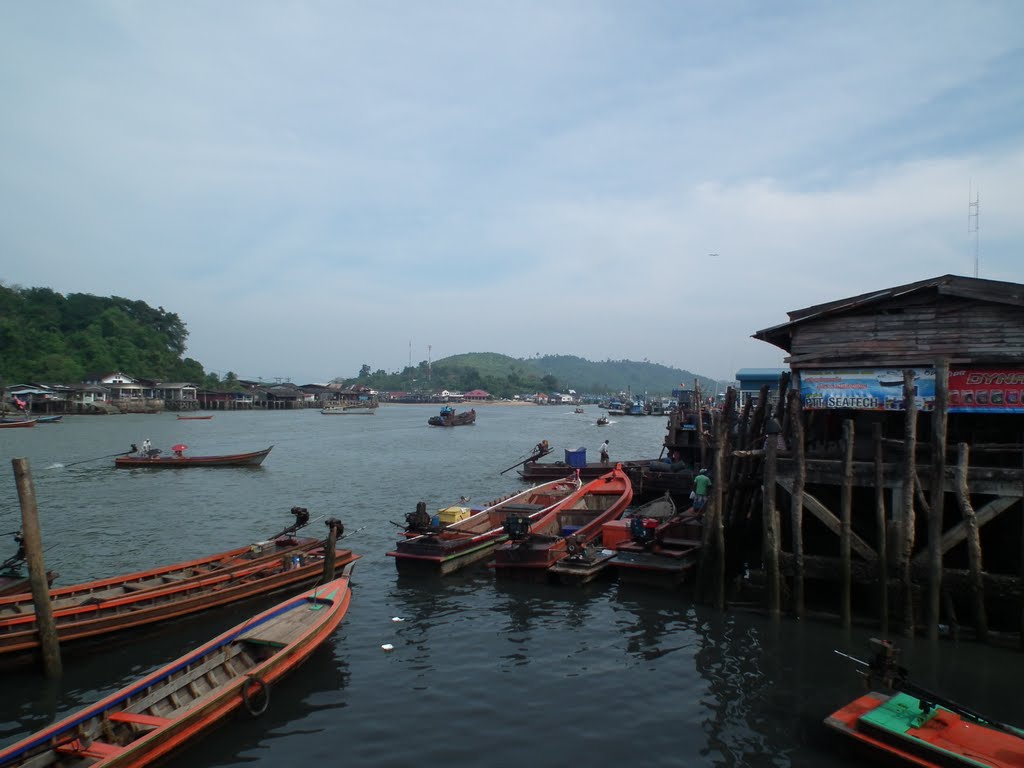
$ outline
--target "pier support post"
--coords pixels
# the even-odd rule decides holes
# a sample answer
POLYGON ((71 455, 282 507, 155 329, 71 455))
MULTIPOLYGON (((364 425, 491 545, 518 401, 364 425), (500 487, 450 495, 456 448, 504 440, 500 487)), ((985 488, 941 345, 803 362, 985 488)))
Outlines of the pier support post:
POLYGON ((932 467, 928 521, 929 578, 928 587, 928 638, 937 642, 940 621, 942 562, 943 558, 941 544, 945 491, 946 439, 948 416, 948 360, 940 358, 935 367, 935 398, 933 415, 932 446, 932 467))
POLYGON ((55 680, 62 676, 62 665, 58 637, 53 616, 47 572, 43 555, 42 539, 38 518, 38 510, 33 481, 26 458, 13 458, 12 463, 21 507, 23 540, 35 612, 36 624, 40 639, 44 675, 55 680))
POLYGON ((977 639, 983 642, 987 640, 988 634, 987 615, 984 602, 983 559, 976 513, 970 500, 968 480, 969 458, 969 446, 965 443, 958 443, 958 458, 956 470, 956 491, 958 504, 963 518, 967 525, 967 535, 966 539, 970 572, 970 580, 974 622, 977 639))
POLYGON ((853 482, 854 424, 852 419, 845 419, 843 425, 844 456, 841 495, 840 556, 840 585, 841 597, 840 610, 842 627, 849 628, 852 624, 852 613, 851 592, 852 588, 851 569, 852 486, 853 482))
POLYGON ((334 518, 330 518, 324 522, 329 530, 327 541, 325 547, 325 553, 323 575, 322 581, 326 583, 333 580, 335 576, 336 542, 343 534, 344 528, 340 520, 334 518))
POLYGON ((887 637, 888 631, 889 608, 888 585, 887 520, 886 515, 884 477, 884 460, 881 423, 874 423, 872 431, 874 450, 875 500, 877 535, 878 564, 880 629, 882 637, 887 637))
POLYGON ((903 479, 903 523, 901 565, 901 572, 903 591, 903 625, 905 637, 912 638, 915 632, 914 599, 914 588, 912 574, 912 558, 915 541, 915 522, 914 503, 915 489, 917 433, 916 427, 917 416, 913 370, 903 370, 904 383, 903 390, 905 414, 904 456, 903 479))
POLYGON ((765 453, 762 496, 763 556, 766 584, 767 610, 772 617, 778 617, 780 610, 779 530, 775 500, 777 453, 776 441, 773 437, 765 441, 765 453))
POLYGON ((806 479, 806 453, 804 441, 803 417, 799 393, 794 391, 790 396, 789 419, 792 437, 792 450, 795 471, 791 498, 791 518, 792 544, 795 567, 793 590, 793 604, 794 614, 799 618, 803 618, 805 613, 805 579, 802 523, 803 517, 803 496, 806 479))

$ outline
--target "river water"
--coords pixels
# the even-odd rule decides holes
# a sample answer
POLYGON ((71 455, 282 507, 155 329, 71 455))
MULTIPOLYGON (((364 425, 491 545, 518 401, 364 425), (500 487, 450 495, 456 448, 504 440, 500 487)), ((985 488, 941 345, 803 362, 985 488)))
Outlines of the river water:
MULTIPOLYGON (((572 587, 498 582, 485 566, 442 578, 399 578, 388 552, 406 515, 423 499, 433 511, 465 495, 480 503, 524 487, 509 468, 543 438, 556 450, 585 448, 592 460, 602 439, 609 438, 612 460, 658 456, 666 428, 663 417, 619 417, 606 427, 596 427, 597 409, 575 415, 570 407, 480 406, 476 426, 447 429, 426 426, 436 406, 383 406, 372 416, 322 416, 318 411, 219 413, 209 421, 179 421, 172 415, 79 416, 27 430, 0 430, 0 455, 29 458, 39 506, 47 563, 65 585, 204 555, 265 538, 291 523, 290 507, 306 506, 313 517, 341 517, 350 547, 362 556, 353 573, 351 607, 339 630, 297 671, 274 688, 268 712, 258 719, 242 713, 174 756, 168 766, 345 764, 351 766, 563 766, 573 763, 642 766, 850 766, 862 763, 825 733, 820 720, 861 692, 854 665, 832 651, 865 658, 871 630, 713 610, 693 603, 690 594, 608 582, 572 587), (163 450, 184 441, 192 454, 234 453, 275 445, 262 467, 155 471, 114 469, 108 456, 147 438, 163 450)), ((0 671, 0 745, 8 744, 172 659, 277 600, 233 608, 64 654, 64 679, 48 683, 31 668, 0 671)), ((896 638, 915 682, 999 719, 1024 724, 1024 653, 944 640, 937 645, 896 638)), ((0 534, 21 526, 13 471, 0 484, 0 534)), ((0 560, 14 551, 7 536, 0 540, 0 560)), ((309 531, 326 536, 322 520, 309 531)))

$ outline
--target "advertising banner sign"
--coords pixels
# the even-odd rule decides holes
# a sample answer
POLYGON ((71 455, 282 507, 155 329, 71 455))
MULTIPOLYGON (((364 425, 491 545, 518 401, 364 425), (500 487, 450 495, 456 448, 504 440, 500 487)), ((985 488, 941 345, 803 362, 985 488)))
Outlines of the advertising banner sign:
POLYGON ((951 369, 949 376, 949 413, 1024 413, 1024 370, 974 369, 951 369))
MULTIPOLYGON (((904 411, 903 372, 899 369, 844 370, 807 370, 800 373, 800 394, 804 410, 819 410, 842 409, 880 411, 904 411)), ((924 369, 914 369, 914 392, 917 409, 923 411, 933 410, 935 389, 934 368, 924 369)))
MULTIPOLYGON (((902 369, 844 370, 802 370, 800 392, 804 410, 845 409, 879 411, 904 411, 902 369)), ((1024 370, 1002 369, 950 369, 948 384, 948 412, 953 413, 1024 413, 1024 370)), ((918 411, 930 411, 934 409, 935 387, 935 370, 929 369, 914 369, 915 399, 918 411)))

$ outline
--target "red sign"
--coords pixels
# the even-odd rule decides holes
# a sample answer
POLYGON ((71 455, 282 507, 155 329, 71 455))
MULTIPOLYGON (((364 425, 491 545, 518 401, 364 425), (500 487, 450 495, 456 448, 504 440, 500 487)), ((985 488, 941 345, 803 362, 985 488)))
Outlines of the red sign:
POLYGON ((1024 371, 1018 370, 980 369, 958 370, 950 369, 948 383, 949 412, 993 413, 1024 412, 1024 371))

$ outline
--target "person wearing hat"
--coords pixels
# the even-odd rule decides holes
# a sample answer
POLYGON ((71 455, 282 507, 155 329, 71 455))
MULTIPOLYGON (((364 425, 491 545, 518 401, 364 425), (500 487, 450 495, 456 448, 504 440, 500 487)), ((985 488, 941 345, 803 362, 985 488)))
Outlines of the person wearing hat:
POLYGON ((693 508, 695 512, 702 512, 707 502, 707 495, 709 490, 713 484, 706 468, 701 468, 698 474, 694 479, 693 484, 693 508))

